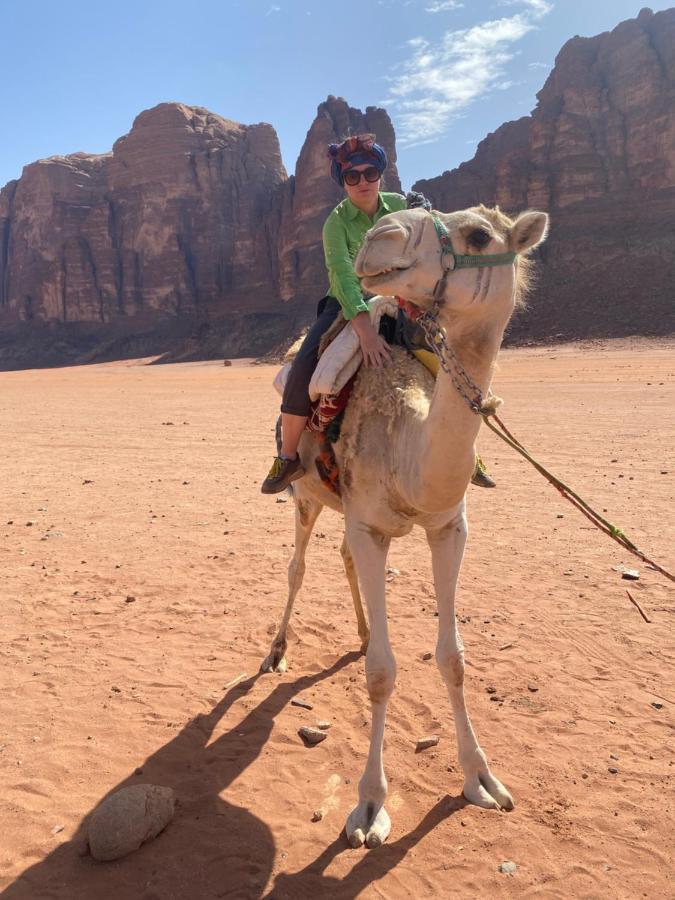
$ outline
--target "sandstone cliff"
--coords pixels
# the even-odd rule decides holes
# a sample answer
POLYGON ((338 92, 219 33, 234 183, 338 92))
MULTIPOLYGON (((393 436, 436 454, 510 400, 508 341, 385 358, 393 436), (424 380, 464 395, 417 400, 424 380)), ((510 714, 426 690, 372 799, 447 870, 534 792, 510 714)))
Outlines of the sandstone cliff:
MULTIPOLYGON (((392 160, 385 188, 399 191, 394 131, 386 111, 369 106, 364 113, 333 96, 320 105, 290 179, 284 168, 272 125, 241 125, 197 107, 168 102, 138 115, 130 132, 105 155, 76 154, 34 162, 0 191, 0 368, 162 353, 173 359, 262 353, 289 337, 308 321, 327 284, 320 238, 322 223, 342 194, 327 176, 326 145, 351 133, 374 131, 392 160)), ((539 250, 540 277, 526 313, 513 322, 509 339, 532 340, 675 332, 673 220, 675 216, 675 9, 655 14, 644 9, 637 18, 594 38, 574 38, 564 46, 530 116, 505 124, 480 144, 474 159, 439 177, 415 184, 442 210, 497 203, 511 213, 535 206, 552 213, 551 239, 539 250)))
POLYGON ((551 235, 540 253, 539 282, 526 314, 512 323, 512 339, 672 333, 675 329, 674 285, 675 253, 672 224, 675 217, 675 9, 655 14, 644 9, 635 20, 623 22, 611 32, 590 38, 574 38, 563 46, 531 116, 506 124, 482 141, 473 160, 437 178, 418 182, 414 188, 427 194, 440 209, 457 209, 478 203, 497 204, 513 213, 531 206, 552 213, 551 235))
POLYGON ((351 133, 374 131, 392 159, 385 188, 400 191, 393 127, 385 111, 370 106, 365 113, 332 96, 320 105, 301 152, 294 177, 286 176, 275 131, 269 124, 244 126, 199 108, 168 102, 138 115, 129 134, 117 141, 109 154, 95 155, 80 153, 46 159, 26 166, 20 179, 0 190, 0 367, 171 351, 171 358, 261 352, 297 330, 309 316, 327 286, 320 231, 328 213, 342 196, 327 175, 326 145, 351 133))

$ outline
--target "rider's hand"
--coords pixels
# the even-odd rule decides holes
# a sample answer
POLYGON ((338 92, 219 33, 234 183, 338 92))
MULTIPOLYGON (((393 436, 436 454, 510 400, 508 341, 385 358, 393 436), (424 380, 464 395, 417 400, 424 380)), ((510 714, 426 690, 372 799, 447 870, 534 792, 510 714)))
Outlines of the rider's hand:
POLYGON ((390 360, 391 349, 386 342, 375 330, 371 322, 369 314, 364 312, 359 314, 352 319, 353 326, 358 336, 366 367, 379 367, 387 364, 390 360))

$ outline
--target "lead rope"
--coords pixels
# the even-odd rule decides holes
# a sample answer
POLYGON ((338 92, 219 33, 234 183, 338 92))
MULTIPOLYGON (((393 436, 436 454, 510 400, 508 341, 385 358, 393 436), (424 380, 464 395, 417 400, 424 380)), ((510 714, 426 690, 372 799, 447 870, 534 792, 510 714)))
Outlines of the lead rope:
POLYGON ((457 358, 436 318, 440 305, 437 300, 431 309, 421 315, 417 320, 424 331, 431 348, 439 360, 440 366, 450 377, 456 389, 474 413, 479 414, 490 430, 532 464, 559 492, 567 500, 592 522, 595 526, 613 539, 621 546, 670 580, 675 582, 675 576, 645 555, 625 534, 622 530, 603 517, 571 488, 537 461, 511 432, 495 413, 501 401, 489 391, 486 399, 481 390, 470 377, 457 358), (473 395, 468 396, 466 389, 473 395))

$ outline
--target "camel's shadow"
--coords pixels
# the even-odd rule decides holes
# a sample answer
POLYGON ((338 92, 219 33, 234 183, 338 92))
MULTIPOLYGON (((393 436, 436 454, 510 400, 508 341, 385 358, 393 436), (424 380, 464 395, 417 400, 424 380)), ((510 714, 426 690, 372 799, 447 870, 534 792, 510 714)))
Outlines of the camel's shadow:
MULTIPOLYGON (((343 655, 328 669, 292 681, 279 682, 263 700, 226 733, 209 743, 218 723, 238 699, 250 692, 260 676, 256 675, 232 687, 210 713, 195 717, 170 741, 142 763, 142 775, 130 775, 109 792, 134 783, 170 784, 177 793, 178 808, 172 824, 154 841, 121 860, 101 865, 85 855, 87 815, 71 841, 58 846, 48 857, 24 871, 1 895, 6 900, 169 900, 210 900, 214 898, 254 898, 262 896, 275 861, 275 846, 270 828, 250 811, 227 802, 219 795, 258 758, 270 735, 276 717, 294 696, 360 659, 358 652, 343 655)), ((298 873, 278 875, 270 897, 338 896, 352 897, 399 862, 412 846, 454 810, 444 801, 436 805, 414 832, 374 853, 364 853, 346 885, 321 874, 336 855, 348 847, 342 834, 312 863, 298 873)))

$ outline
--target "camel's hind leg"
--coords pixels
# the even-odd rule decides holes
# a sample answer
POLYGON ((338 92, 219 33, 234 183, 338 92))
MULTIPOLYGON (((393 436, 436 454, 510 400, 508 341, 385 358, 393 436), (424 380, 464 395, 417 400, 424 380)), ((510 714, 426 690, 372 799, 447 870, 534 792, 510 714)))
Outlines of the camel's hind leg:
POLYGON ((305 571, 305 553, 315 522, 323 507, 318 501, 307 498, 300 499, 295 497, 295 551, 288 568, 288 580, 289 590, 287 603, 278 632, 271 646, 270 652, 261 665, 261 672, 285 672, 287 665, 285 655, 287 644, 287 630, 292 611, 295 598, 301 586, 305 571))
POLYGON ((361 640, 361 652, 366 654, 368 647, 370 634, 368 625, 364 611, 357 578, 352 557, 345 534, 340 550, 342 557, 346 574, 349 584, 352 596, 357 619, 358 633, 361 640))
POLYGON ((463 794, 467 800, 481 807, 508 810, 514 809, 514 801, 506 788, 491 772, 484 752, 478 742, 469 717, 464 696, 464 648, 458 631, 455 610, 455 592, 467 536, 467 523, 463 504, 457 514, 445 527, 435 531, 426 531, 432 554, 432 563, 438 609, 438 640, 436 650, 436 661, 447 687, 453 711, 458 744, 458 756, 465 775, 463 794))

